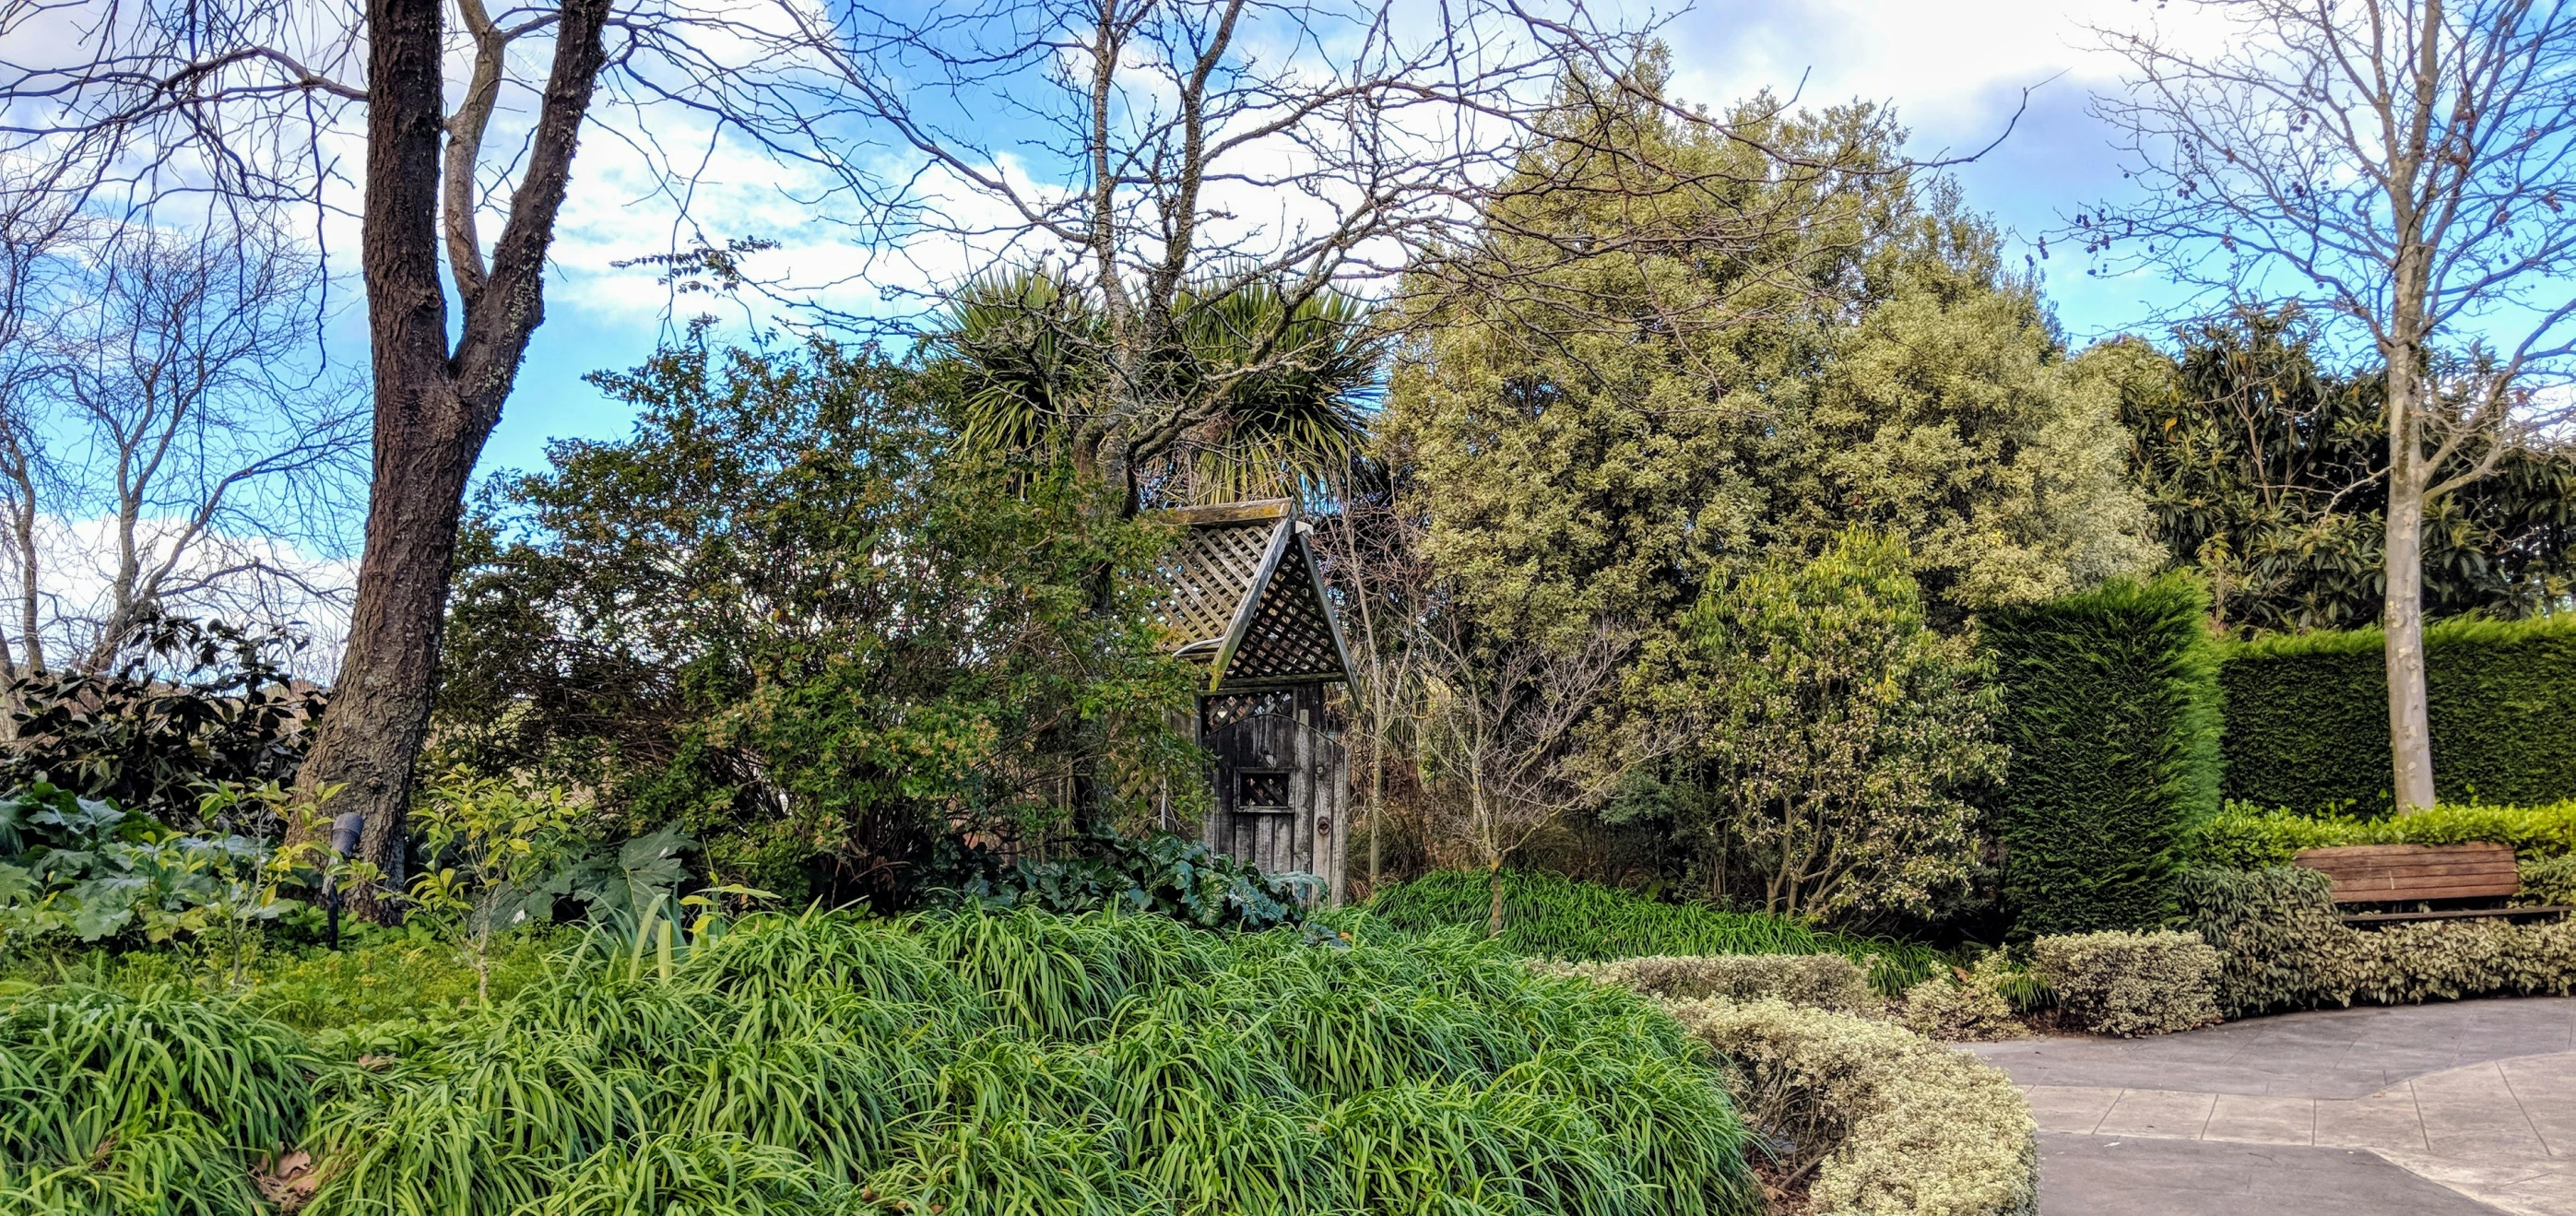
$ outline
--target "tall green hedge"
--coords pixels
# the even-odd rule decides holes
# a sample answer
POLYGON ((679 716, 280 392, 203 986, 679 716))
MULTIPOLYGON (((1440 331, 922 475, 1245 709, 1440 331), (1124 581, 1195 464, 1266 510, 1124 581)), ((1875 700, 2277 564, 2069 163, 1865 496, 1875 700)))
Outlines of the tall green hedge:
POLYGON ((2174 913, 2186 832, 2218 809, 2220 792, 2219 709, 2215 648, 2203 624, 2208 608, 2205 589, 2185 576, 2171 575, 2146 583, 2118 579, 2095 592, 1990 615, 1984 625, 2004 697, 2002 736, 2013 749, 1997 817, 2004 851, 2004 894, 2018 937, 2156 927, 2174 913))
MULTIPOLYGON (((2225 703, 2226 791, 2230 799, 2312 812, 2341 802, 2372 810, 2390 802, 2391 766, 2382 633, 2375 629, 2269 637, 2226 647, 2220 677, 2225 703)), ((2445 802, 2536 805, 2576 798, 2576 614, 2512 622, 2455 619, 2424 631, 2436 793, 2445 802)))

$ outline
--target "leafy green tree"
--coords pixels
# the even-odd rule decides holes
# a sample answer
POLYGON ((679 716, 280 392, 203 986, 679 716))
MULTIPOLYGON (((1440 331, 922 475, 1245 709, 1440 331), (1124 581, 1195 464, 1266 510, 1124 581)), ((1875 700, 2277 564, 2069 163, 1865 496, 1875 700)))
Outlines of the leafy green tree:
POLYGON ((1579 78, 1522 173, 1557 189, 1501 192, 1475 256, 1416 275, 1414 331, 1393 368, 1383 446, 1389 460, 1413 464, 1431 526, 1426 549, 1487 629, 1546 634, 1609 613, 1669 636, 1712 570, 1740 571, 1776 548, 1812 556, 1854 523, 1895 531, 1937 616, 1947 624, 1983 605, 2037 600, 2154 562, 2106 386, 2074 374, 2032 285, 2004 273, 1996 231, 1963 208, 1954 187, 1905 168, 1899 127, 1864 104, 1786 117, 1765 97, 1739 107, 1730 127, 1788 155, 1777 167, 1748 144, 1673 118, 1661 101, 1661 60, 1648 56, 1628 89, 1583 88, 1579 78))
POLYGON ((1102 489, 1050 456, 959 444, 955 368, 922 374, 861 347, 714 353, 694 342, 598 384, 641 410, 631 440, 556 444, 548 471, 501 483, 474 519, 449 618, 439 751, 483 770, 526 769, 597 791, 602 814, 627 835, 675 823, 702 841, 715 876, 804 899, 895 898, 937 834, 964 827, 1012 834, 1060 819, 1077 775, 1100 772, 1104 813, 1138 820, 1158 797, 1189 795, 1196 751, 1173 724, 1186 719, 1189 679, 1153 633, 1142 574, 1166 544, 1158 526, 1097 508, 1102 489))
MULTIPOLYGON (((2253 630, 2343 629, 2377 623, 2384 604, 2387 432, 2384 374, 2344 374, 2319 365, 2317 325, 2295 307, 2271 311, 2249 309, 2175 330, 2173 356, 2132 338, 2103 345, 2082 358, 2116 383, 2134 469, 2163 542, 2208 578, 2218 621, 2253 630)), ((2423 608, 2436 619, 2470 613, 2511 619, 2549 610, 2576 591, 2576 458, 2563 448, 2523 443, 2497 457, 2491 472, 2427 503, 2422 532, 2423 608)), ((2458 452, 2443 479, 2487 458, 2484 453, 2458 452)))
POLYGON ((1706 669, 1681 708, 1706 715, 1710 729, 1694 758, 1701 796, 1687 800, 1681 826, 1700 848, 1711 886, 1731 899, 1778 913, 1845 919, 1929 913, 1937 898, 1964 885, 1974 866, 1977 813, 1966 795, 2000 775, 2004 752, 1990 737, 1994 703, 1973 639, 1932 630, 1903 544, 1887 533, 1847 530, 1812 561, 1781 551, 1738 578, 1712 584, 1688 615, 1684 626, 1706 669))

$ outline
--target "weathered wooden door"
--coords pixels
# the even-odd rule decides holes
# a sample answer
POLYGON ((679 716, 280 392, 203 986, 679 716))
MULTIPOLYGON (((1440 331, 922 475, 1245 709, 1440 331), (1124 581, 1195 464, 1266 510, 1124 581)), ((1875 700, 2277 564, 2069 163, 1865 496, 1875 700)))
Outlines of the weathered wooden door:
POLYGON ((1347 751, 1333 736, 1293 718, 1274 714, 1258 714, 1216 729, 1203 741, 1214 756, 1216 808, 1206 827, 1206 840, 1214 850, 1249 861, 1266 871, 1303 873, 1323 878, 1331 902, 1338 907, 1342 897, 1348 770, 1347 751))

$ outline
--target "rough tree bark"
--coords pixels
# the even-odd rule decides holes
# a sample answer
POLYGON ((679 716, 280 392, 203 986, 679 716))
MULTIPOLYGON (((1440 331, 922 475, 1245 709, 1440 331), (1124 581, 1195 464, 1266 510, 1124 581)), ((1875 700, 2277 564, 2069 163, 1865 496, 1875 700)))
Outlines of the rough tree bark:
MULTIPOLYGON (((602 36, 610 0, 565 0, 556 19, 554 54, 522 180, 486 272, 473 256, 456 264, 455 285, 465 318, 451 350, 440 259, 441 143, 450 130, 444 115, 442 0, 369 0, 368 159, 363 207, 362 257, 373 347, 375 410, 374 481, 349 643, 333 702, 297 783, 306 801, 337 785, 330 810, 365 815, 360 856, 380 869, 383 883, 351 898, 358 916, 381 921, 394 915, 385 895, 405 882, 405 819, 412 773, 429 721, 447 590, 466 482, 500 414, 531 335, 543 319, 542 274, 577 141, 605 55, 602 36)), ((481 38, 478 55, 501 54, 504 42, 481 38)), ((470 208, 451 216, 451 228, 462 218, 471 254, 470 208)), ((479 122, 453 138, 479 140, 479 122)))

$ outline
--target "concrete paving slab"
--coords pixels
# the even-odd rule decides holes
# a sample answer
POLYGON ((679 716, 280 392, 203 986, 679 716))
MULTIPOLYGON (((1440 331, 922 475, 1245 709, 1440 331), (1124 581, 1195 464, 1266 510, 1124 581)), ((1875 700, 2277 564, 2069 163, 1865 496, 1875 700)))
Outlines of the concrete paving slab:
POLYGON ((2043 1210, 2052 1216, 2090 1212, 2159 1213, 2510 1213, 2516 1216, 2576 1216, 2576 998, 2526 998, 2424 1006, 2326 1011, 2241 1022, 2159 1039, 2122 1041, 2059 1037, 1969 1047, 2004 1069, 2024 1088, 2043 1133, 2043 1210))
POLYGON ((2516 1216, 2576 1216, 2576 1163, 2561 1159, 2469 1162, 2435 1156, 2385 1152, 2381 1156, 2404 1169, 2516 1216))
POLYGON ((2246 1145, 2203 1141, 2162 1140, 2053 1133, 2041 1135, 2041 1212, 2048 1216, 2413 1216, 2496 1216, 2505 1210, 2478 1202, 2365 1151, 2330 1148, 2246 1145))
POLYGON ((2200 1138, 2210 1140, 2298 1146, 2314 1144, 2316 1100, 2309 1098, 2216 1094, 2213 1110, 2200 1138))
POLYGON ((2113 1088, 2037 1086, 2023 1091, 2040 1131, 2094 1132, 2123 1091, 2113 1088))
POLYGON ((2576 1158, 2576 1053, 2562 1053, 2529 1059, 2501 1061, 2499 1065, 2510 1089, 2551 1157, 2576 1158))
POLYGON ((2425 1151, 2428 1147, 2419 1112, 2410 1093, 2400 1092, 2355 1099, 2319 1099, 2315 1104, 2314 1144, 2328 1146, 2425 1151))

